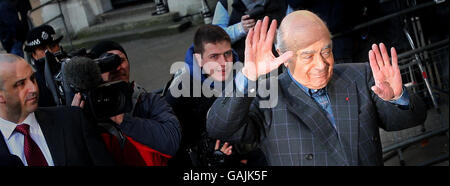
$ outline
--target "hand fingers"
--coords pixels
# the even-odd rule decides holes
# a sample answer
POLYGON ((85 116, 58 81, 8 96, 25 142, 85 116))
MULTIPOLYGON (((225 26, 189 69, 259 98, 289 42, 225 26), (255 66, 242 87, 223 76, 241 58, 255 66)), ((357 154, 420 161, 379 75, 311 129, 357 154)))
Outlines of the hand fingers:
POLYGON ((375 44, 373 44, 372 47, 372 49, 375 55, 376 61, 380 69, 384 67, 384 63, 379 50, 378 46, 375 44))
POLYGON ((226 142, 223 147, 222 146, 221 152, 227 155, 231 155, 232 153, 232 146, 230 146, 228 147, 229 144, 226 142), (225 147, 226 144, 227 147, 225 147))
POLYGON ((292 58, 293 54, 293 52, 292 51, 288 51, 284 53, 280 56, 276 58, 275 59, 273 63, 271 63, 272 67, 271 66, 271 70, 273 70, 282 64, 286 62, 291 58, 292 58))
POLYGON ((263 23, 259 20, 258 20, 254 28, 254 30, 253 39, 252 37, 253 44, 256 44, 252 47, 256 47, 256 45, 258 42, 260 38, 261 30, 261 23, 263 23))
POLYGON ((241 21, 243 25, 244 24, 247 25, 256 23, 254 19, 249 19, 247 20, 241 21))
POLYGON ((248 33, 249 29, 254 27, 255 25, 255 23, 253 22, 251 23, 247 23, 249 24, 242 23, 242 25, 245 31, 248 33))
POLYGON ((228 148, 229 144, 228 142, 225 142, 221 149, 221 151, 224 151, 228 148))
POLYGON ((249 19, 245 21, 249 24, 256 24, 256 21, 253 19, 249 19))
POLYGON ((263 20, 262 25, 260 36, 260 41, 263 41, 260 43, 263 43, 266 39, 266 35, 267 33, 269 20, 268 16, 265 16, 263 20))
POLYGON ((71 105, 74 106, 80 106, 80 103, 81 97, 80 93, 76 93, 73 98, 72 103, 71 105))
POLYGON ((216 140, 215 148, 213 149, 218 150, 220 145, 220 140, 216 140))
POLYGON ((252 42, 254 31, 253 27, 251 30, 250 28, 248 35, 247 33, 247 37, 245 41, 245 51, 244 62, 254 62, 251 60, 255 60, 253 58, 254 53, 253 52, 252 42))
POLYGON ((85 102, 86 101, 81 101, 80 108, 84 108, 85 102))
POLYGON ((388 84, 384 83, 380 83, 380 86, 372 86, 371 88, 374 93, 378 95, 378 97, 386 101, 388 101, 395 97, 394 96, 393 92, 391 88, 388 84))
POLYGON ((380 43, 380 49, 383 61, 384 61, 384 65, 388 67, 391 66, 389 56, 387 52, 387 50, 384 44, 382 43, 380 43))
POLYGON ((245 15, 241 17, 241 21, 243 21, 250 18, 250 15, 245 15))
POLYGON ((391 49, 392 66, 396 71, 398 70, 399 72, 398 62, 398 58, 396 50, 393 46, 391 49))
POLYGON ((275 37, 277 26, 277 22, 274 18, 274 20, 272 20, 268 33, 267 37, 265 41, 265 45, 269 45, 271 46, 273 45, 273 41, 275 37))
POLYGON ((231 155, 232 153, 232 146, 231 146, 227 148, 223 153, 227 155, 231 155))
POLYGON ((381 93, 382 93, 381 89, 380 88, 376 86, 372 86, 371 89, 375 94, 379 95, 379 97, 382 97, 381 93))
POLYGON ((244 26, 245 28, 249 29, 255 26, 255 23, 250 23, 244 26))
MULTIPOLYGON (((378 64, 376 61, 377 61, 374 53, 373 50, 370 50, 369 53, 369 60, 370 66, 372 70, 373 76, 374 74, 374 78, 375 80, 377 79, 379 71, 380 71, 378 64)), ((374 81, 376 82, 378 81, 374 81)))

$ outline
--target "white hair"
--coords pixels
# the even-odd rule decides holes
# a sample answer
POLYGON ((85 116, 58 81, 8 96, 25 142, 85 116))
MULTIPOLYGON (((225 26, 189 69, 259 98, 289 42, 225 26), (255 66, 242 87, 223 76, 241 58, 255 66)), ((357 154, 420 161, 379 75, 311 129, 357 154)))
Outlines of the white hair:
POLYGON ((283 39, 283 31, 280 31, 283 29, 278 28, 276 33, 275 44, 275 48, 281 52, 283 52, 287 51, 287 49, 285 43, 283 39))

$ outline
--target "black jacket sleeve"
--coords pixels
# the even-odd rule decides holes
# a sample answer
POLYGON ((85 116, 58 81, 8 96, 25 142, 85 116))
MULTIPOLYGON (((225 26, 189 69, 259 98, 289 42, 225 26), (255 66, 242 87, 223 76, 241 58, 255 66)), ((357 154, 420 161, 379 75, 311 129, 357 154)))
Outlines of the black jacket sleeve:
POLYGON ((149 147, 162 153, 174 156, 178 149, 181 137, 181 130, 179 122, 173 112, 171 107, 166 102, 166 101, 159 96, 151 93, 146 93, 141 95, 140 100, 136 105, 133 115, 129 114, 125 114, 123 121, 119 126, 124 134, 149 147))
MULTIPOLYGON (((232 143, 241 144, 250 144, 259 143, 265 136, 267 123, 266 119, 270 120, 270 116, 264 114, 263 110, 259 108, 259 101, 264 98, 245 95, 244 97, 234 95, 230 97, 218 97, 209 110, 207 117, 207 132, 211 138, 224 140, 232 143)), ((252 85, 257 83, 248 83, 252 85)), ((236 90, 234 90, 236 95, 236 90)))
MULTIPOLYGON (((405 108, 383 100, 376 95, 373 91, 369 90, 371 96, 374 101, 377 108, 378 115, 381 121, 379 124, 380 127, 387 131, 396 131, 401 130, 419 125, 424 123, 426 119, 427 115, 427 111, 426 106, 422 99, 417 95, 408 92, 409 96, 409 105, 405 108)), ((369 65, 365 65, 366 76, 367 74, 368 88, 369 88, 375 84, 372 72, 369 65)), ((405 87, 403 91, 407 91, 405 87)))
POLYGON ((80 120, 80 124, 84 139, 89 155, 94 166, 108 166, 115 165, 114 161, 111 155, 106 148, 105 144, 104 143, 99 134, 99 132, 93 123, 89 123, 89 122, 83 113, 82 110, 77 107, 71 107, 71 111, 70 112, 78 113, 80 120))

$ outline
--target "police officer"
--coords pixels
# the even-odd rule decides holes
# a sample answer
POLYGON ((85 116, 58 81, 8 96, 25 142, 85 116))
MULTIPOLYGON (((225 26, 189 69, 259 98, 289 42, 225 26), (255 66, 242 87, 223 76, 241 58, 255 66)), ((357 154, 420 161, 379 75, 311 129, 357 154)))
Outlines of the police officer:
POLYGON ((33 65, 36 70, 36 79, 39 89, 40 95, 38 105, 41 107, 55 106, 56 104, 52 97, 52 94, 48 88, 47 88, 44 74, 45 64, 45 51, 49 51, 55 54, 59 53, 64 55, 64 52, 59 44, 63 37, 63 36, 56 37, 56 33, 53 27, 49 25, 43 25, 33 29, 28 33, 26 42, 24 50, 29 53, 30 53, 31 59, 30 63, 33 65))

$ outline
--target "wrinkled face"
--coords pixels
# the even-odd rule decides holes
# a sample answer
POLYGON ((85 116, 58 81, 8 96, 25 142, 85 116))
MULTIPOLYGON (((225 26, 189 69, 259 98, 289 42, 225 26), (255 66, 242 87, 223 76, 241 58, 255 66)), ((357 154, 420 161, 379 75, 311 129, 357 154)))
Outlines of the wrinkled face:
POLYGON ((306 87, 310 89, 320 89, 326 86, 332 76, 334 60, 332 50, 332 45, 331 41, 329 37, 323 37, 320 39, 307 46, 296 51, 296 58, 294 63, 289 65, 289 68, 294 78, 301 84, 306 87))
POLYGON ((121 58, 122 62, 114 71, 103 73, 102 76, 103 80, 107 82, 122 80, 128 82, 129 82, 129 77, 130 69, 129 62, 125 54, 123 53, 119 50, 112 50, 107 52, 107 53, 116 54, 121 58))
POLYGON ((1 106, 5 108, 9 113, 14 113, 14 115, 20 114, 22 116, 26 116, 30 113, 34 112, 38 106, 38 99, 39 93, 38 88, 35 77, 35 73, 29 64, 23 60, 8 64, 3 64, 1 68, 6 68, 2 72, 1 77, 3 81, 3 86, 0 90, 0 102, 1 106))
POLYGON ((201 56, 201 60, 200 65, 205 73, 212 77, 216 81, 225 81, 231 75, 232 69, 233 56, 232 52, 231 45, 228 41, 223 41, 215 43, 207 43, 203 45, 204 49, 203 53, 201 56))
POLYGON ((40 46, 34 49, 34 51, 32 53, 32 57, 36 60, 40 59, 41 58, 45 57, 45 51, 48 50, 52 53, 55 53, 61 50, 61 49, 58 43, 54 43, 44 46, 40 46))

